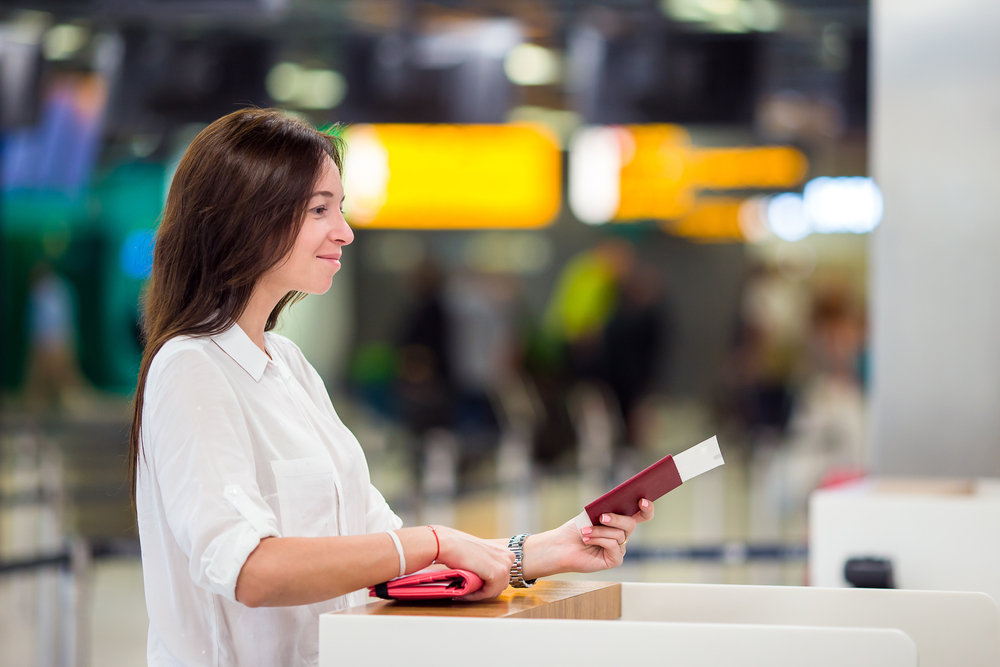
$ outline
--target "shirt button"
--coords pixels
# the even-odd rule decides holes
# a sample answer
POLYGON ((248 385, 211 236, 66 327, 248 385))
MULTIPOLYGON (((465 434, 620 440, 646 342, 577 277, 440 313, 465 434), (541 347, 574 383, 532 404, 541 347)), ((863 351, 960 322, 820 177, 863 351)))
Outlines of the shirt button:
POLYGON ((238 490, 234 488, 230 490, 230 493, 233 495, 238 495, 238 490))

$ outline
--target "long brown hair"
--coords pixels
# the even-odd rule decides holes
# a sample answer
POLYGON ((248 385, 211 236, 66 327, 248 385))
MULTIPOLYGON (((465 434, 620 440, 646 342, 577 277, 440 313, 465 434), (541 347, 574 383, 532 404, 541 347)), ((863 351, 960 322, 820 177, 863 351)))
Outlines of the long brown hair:
MULTIPOLYGON (((236 111, 212 123, 197 136, 186 151, 174 175, 156 238, 151 279, 143 300, 143 332, 146 341, 137 382, 129 440, 129 477, 133 504, 142 449, 141 427, 145 385, 152 359, 167 341, 181 335, 214 335, 228 328, 245 310, 257 281, 290 252, 299 230, 308 201, 328 155, 342 171, 343 144, 339 140, 277 110, 249 108, 236 111)), ((269 315, 265 330, 273 329, 283 308, 305 296, 291 291, 282 298, 269 315)))

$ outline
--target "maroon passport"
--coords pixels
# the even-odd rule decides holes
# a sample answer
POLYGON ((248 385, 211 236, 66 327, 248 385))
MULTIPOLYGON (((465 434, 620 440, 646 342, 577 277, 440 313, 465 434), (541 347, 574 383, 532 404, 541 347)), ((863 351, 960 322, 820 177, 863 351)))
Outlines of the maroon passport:
POLYGON ((639 501, 644 498, 652 502, 681 485, 682 481, 671 454, 658 461, 585 506, 585 510, 593 525, 601 525, 600 516, 606 513, 612 513, 630 517, 639 511, 639 501))

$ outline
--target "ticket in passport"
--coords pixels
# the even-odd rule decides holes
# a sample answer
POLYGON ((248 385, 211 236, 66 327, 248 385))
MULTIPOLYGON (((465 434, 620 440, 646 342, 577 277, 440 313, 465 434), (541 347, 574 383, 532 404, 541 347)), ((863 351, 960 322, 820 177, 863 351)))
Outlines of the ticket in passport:
POLYGON ((668 455, 612 489, 587 505, 584 510, 575 520, 579 528, 601 524, 600 515, 607 513, 631 516, 639 511, 639 501, 644 498, 652 502, 691 479, 724 464, 717 438, 713 437, 674 456, 668 455))

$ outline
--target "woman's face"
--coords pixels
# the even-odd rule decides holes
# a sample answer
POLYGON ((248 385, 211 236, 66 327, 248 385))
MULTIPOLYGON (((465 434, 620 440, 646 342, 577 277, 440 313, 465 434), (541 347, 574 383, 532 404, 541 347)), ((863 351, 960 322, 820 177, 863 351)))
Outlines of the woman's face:
POLYGON ((329 290, 334 275, 340 268, 341 249, 353 241, 355 235, 344 219, 342 209, 344 194, 339 170, 333 160, 326 156, 323 169, 309 201, 303 222, 293 247, 286 260, 270 272, 266 279, 282 294, 292 290, 312 294, 321 294, 329 290))

